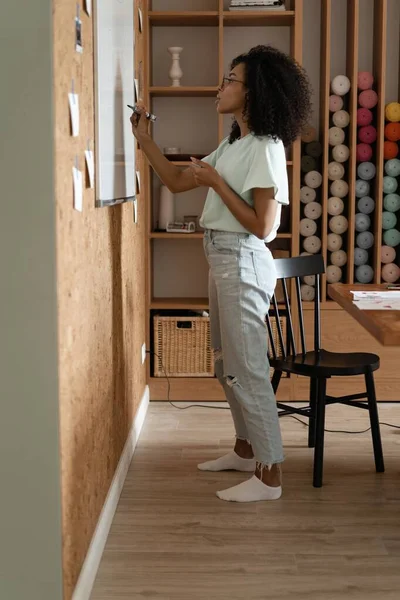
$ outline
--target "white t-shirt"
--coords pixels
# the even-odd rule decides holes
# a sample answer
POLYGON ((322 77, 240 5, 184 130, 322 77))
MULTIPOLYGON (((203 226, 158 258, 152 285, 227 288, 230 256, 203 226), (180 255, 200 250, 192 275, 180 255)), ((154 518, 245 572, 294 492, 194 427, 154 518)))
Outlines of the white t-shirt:
MULTIPOLYGON (((228 138, 224 139, 216 150, 202 160, 215 168, 232 190, 248 204, 253 207, 253 188, 274 188, 274 196, 278 204, 276 216, 272 230, 265 241, 270 242, 275 238, 280 224, 282 204, 289 205, 288 183, 285 151, 282 141, 275 141, 268 136, 258 137, 251 133, 244 137, 236 140, 230 145, 228 138)), ((241 233, 249 233, 234 216, 217 193, 210 187, 200 222, 202 228, 241 233)))

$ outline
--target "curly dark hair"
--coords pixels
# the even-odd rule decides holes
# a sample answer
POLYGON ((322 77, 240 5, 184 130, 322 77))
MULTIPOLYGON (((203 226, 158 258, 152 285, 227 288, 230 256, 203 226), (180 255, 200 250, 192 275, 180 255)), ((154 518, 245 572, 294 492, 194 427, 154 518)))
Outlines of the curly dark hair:
MULTIPOLYGON (((231 69, 239 64, 243 63, 245 67, 247 94, 243 114, 247 121, 249 129, 257 136, 271 136, 275 141, 280 139, 286 147, 296 139, 307 122, 311 109, 311 90, 309 80, 305 71, 293 58, 271 46, 259 45, 254 47, 247 52, 236 57, 231 64, 231 69)), ((234 119, 229 139, 230 144, 240 137, 240 129, 238 123, 234 119)))

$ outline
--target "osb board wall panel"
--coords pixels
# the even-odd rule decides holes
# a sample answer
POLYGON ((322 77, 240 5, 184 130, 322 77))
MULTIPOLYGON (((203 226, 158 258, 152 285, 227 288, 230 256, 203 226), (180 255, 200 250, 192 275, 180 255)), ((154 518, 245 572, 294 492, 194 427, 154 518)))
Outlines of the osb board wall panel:
MULTIPOLYGON (((371 352, 380 356, 380 369, 374 373, 376 387, 377 399, 381 401, 393 401, 400 400, 400 375, 398 367, 400 354, 397 348, 384 347, 376 340, 357 322, 343 310, 327 310, 321 311, 322 345, 325 349, 335 352, 371 352)), ((338 396, 365 391, 364 377, 333 378, 328 383, 328 394, 338 396)), ((295 386, 296 400, 303 400, 308 398, 309 382, 307 378, 299 377, 295 386)), ((308 349, 312 350, 313 336, 313 311, 305 311, 304 315, 308 349)))
POLYGON ((144 210, 139 207, 139 225, 133 224, 133 204, 98 209, 94 209, 94 190, 88 189, 84 158, 87 139, 94 140, 93 41, 93 20, 83 10, 83 0, 79 1, 82 21, 83 55, 74 50, 74 20, 76 13, 76 0, 53 0, 54 30, 55 171, 56 175, 58 296, 59 310, 59 353, 61 454, 62 458, 63 554, 65 600, 70 599, 136 411, 145 387, 145 369, 141 362, 141 346, 145 339, 145 238, 144 210), (86 179, 82 213, 73 210, 72 168, 76 154, 86 179), (71 136, 68 99, 72 78, 80 103, 80 135, 76 139, 71 136))

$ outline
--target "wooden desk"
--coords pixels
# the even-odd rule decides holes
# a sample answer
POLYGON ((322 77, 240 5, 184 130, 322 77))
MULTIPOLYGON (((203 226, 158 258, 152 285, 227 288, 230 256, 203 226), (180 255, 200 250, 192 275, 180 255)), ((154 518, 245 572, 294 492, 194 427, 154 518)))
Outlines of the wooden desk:
POLYGON ((383 346, 400 346, 400 311, 382 310, 360 310, 353 302, 353 296, 350 291, 380 291, 388 289, 386 285, 368 285, 368 286, 357 284, 328 284, 328 294, 334 300, 378 340, 383 346))

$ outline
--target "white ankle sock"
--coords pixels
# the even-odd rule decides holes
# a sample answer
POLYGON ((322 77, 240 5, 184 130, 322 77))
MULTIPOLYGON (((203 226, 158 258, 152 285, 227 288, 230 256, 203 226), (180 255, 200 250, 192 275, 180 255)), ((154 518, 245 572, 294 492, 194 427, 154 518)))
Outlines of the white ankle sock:
POLYGON ((266 500, 275 500, 279 499, 282 493, 282 487, 271 487, 265 484, 254 475, 251 479, 245 481, 240 484, 225 490, 217 492, 217 496, 222 500, 236 502, 250 502, 266 500))
POLYGON ((254 472, 256 466, 256 462, 255 458, 247 459, 240 457, 233 450, 231 452, 217 459, 199 464, 197 469, 204 471, 215 471, 232 470, 248 472, 254 472))

